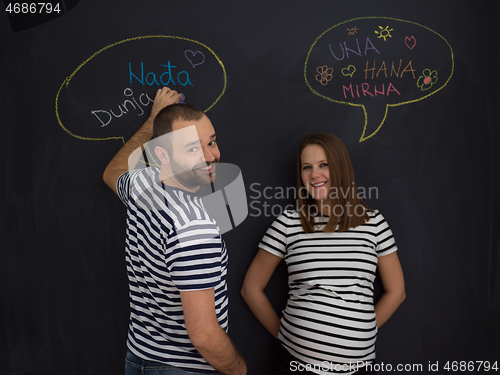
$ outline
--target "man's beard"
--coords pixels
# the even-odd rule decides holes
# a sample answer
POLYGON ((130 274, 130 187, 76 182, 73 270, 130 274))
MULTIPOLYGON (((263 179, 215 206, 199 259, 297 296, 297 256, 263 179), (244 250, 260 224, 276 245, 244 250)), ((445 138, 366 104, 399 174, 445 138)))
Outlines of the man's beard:
POLYGON ((177 162, 172 158, 170 163, 172 171, 176 179, 183 185, 188 188, 193 188, 201 186, 211 185, 215 181, 216 175, 216 169, 219 159, 217 159, 213 162, 209 163, 204 163, 196 166, 191 169, 177 162), (213 169, 210 173, 198 170, 200 168, 206 167, 211 164, 213 169))

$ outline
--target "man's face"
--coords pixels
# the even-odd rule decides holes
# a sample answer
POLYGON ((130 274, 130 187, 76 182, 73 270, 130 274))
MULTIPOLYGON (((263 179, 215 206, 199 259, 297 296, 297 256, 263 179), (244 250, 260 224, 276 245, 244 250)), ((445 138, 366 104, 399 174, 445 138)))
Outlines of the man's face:
POLYGON ((171 169, 177 181, 187 188, 190 189, 205 185, 209 185, 215 181, 216 171, 216 166, 220 158, 220 152, 217 145, 215 131, 208 117, 204 116, 200 120, 194 121, 190 121, 178 120, 173 123, 171 143, 170 163, 171 169))

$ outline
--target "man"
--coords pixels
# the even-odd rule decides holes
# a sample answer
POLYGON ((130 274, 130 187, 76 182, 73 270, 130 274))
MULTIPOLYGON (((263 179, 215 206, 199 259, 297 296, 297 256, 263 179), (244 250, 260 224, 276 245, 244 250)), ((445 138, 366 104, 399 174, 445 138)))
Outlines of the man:
POLYGON ((246 363, 227 335, 227 293, 226 280, 227 252, 215 221, 209 217, 197 192, 200 186, 213 183, 220 156, 214 129, 210 121, 202 111, 185 104, 177 104, 182 95, 166 87, 157 91, 150 117, 113 158, 104 172, 103 179, 127 206, 126 260, 129 281, 131 314, 127 344, 126 374, 147 374, 150 369, 155 375, 193 373, 246 374, 246 363), (154 151, 161 168, 134 169, 142 154, 141 147, 150 140, 153 134, 156 138, 154 151))

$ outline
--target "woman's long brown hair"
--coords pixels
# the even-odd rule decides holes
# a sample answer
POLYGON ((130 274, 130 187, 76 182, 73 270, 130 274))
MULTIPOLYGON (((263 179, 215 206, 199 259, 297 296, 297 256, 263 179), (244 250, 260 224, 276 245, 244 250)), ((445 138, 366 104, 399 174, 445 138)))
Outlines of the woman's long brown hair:
POLYGON ((322 212, 314 200, 309 193, 303 195, 302 191, 307 191, 303 183, 301 176, 302 165, 301 156, 302 152, 308 145, 315 144, 321 146, 325 152, 327 159, 330 176, 330 186, 331 208, 328 222, 322 230, 324 232, 333 232, 337 229, 338 232, 343 232, 368 222, 369 218, 367 211, 374 211, 358 196, 358 192, 355 184, 354 173, 349 155, 345 146, 339 138, 331 134, 325 133, 315 133, 307 136, 300 142, 298 150, 297 163, 297 182, 299 209, 302 227, 306 233, 315 232, 314 213, 320 213, 322 212), (360 214, 356 214, 361 208, 360 214))

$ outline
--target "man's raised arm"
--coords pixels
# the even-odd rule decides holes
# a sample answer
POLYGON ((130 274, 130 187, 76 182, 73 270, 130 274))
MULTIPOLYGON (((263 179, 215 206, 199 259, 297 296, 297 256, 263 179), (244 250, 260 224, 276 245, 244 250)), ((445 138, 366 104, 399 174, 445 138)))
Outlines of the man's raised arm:
MULTIPOLYGON (((133 152, 151 140, 153 129, 153 121, 158 112, 163 108, 168 105, 176 103, 180 100, 181 96, 176 90, 170 90, 167 86, 157 91, 149 118, 133 136, 127 141, 113 158, 107 166, 103 174, 103 179, 108 186, 117 194, 116 185, 119 176, 129 169, 129 158, 133 152)), ((136 160, 131 160, 130 166, 135 166, 141 157, 141 151, 132 156, 136 160)))

